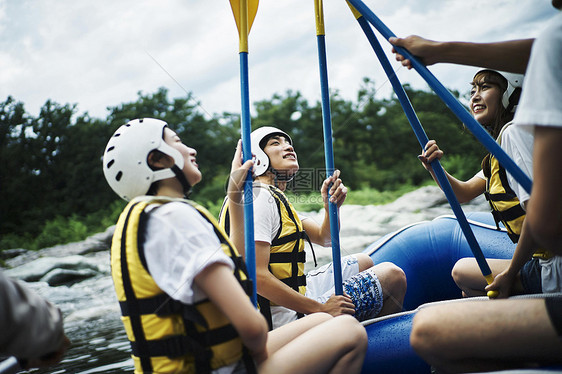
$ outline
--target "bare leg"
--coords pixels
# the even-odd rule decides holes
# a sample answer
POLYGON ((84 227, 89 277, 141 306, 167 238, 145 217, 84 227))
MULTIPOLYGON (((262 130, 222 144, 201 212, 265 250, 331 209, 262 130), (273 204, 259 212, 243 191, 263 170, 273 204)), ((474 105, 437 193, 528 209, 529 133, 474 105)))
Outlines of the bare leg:
POLYGON ((359 271, 360 272, 370 268, 374 266, 374 262, 370 256, 364 253, 357 253, 359 254, 354 254, 358 261, 359 271))
POLYGON ((504 300, 469 301, 450 303, 425 308, 419 311, 414 318, 410 342, 415 351, 430 364, 446 372, 462 372, 480 370, 494 370, 505 368, 521 367, 538 363, 543 364, 562 363, 562 343, 556 334, 548 316, 543 299, 502 299, 504 300))
MULTIPOLYGON (((361 369, 366 351, 367 343, 367 336, 364 328, 356 319, 350 316, 345 315, 332 318, 311 328, 303 333, 303 323, 295 328, 300 332, 297 337, 287 342, 277 350, 269 353, 268 358, 257 366, 260 373, 358 373, 361 369)), ((296 321, 279 329, 293 329, 296 323, 302 321, 296 321)), ((288 332, 287 337, 294 336, 294 332, 288 332)), ((275 344, 285 339, 281 338, 275 344)))
POLYGON ((269 355, 274 353, 302 334, 314 327, 328 321, 334 317, 327 313, 314 313, 302 318, 301 318, 288 324, 273 330, 268 333, 267 346, 267 350, 269 355))
MULTIPOLYGON (((470 257, 459 259, 452 269, 452 277, 459 288, 463 291, 463 295, 467 297, 482 296, 486 295, 484 288, 486 287, 487 283, 475 259, 470 257)), ((511 260, 499 259, 487 259, 487 261, 494 277, 505 270, 509 265, 511 260)), ((519 294, 523 293, 523 288, 519 276, 512 288, 512 294, 519 294)))
POLYGON ((402 311, 404 298, 407 287, 407 282, 405 274, 402 269, 390 262, 383 262, 372 267, 380 282, 383 290, 383 295, 384 299, 383 306, 378 316, 382 316, 402 311))

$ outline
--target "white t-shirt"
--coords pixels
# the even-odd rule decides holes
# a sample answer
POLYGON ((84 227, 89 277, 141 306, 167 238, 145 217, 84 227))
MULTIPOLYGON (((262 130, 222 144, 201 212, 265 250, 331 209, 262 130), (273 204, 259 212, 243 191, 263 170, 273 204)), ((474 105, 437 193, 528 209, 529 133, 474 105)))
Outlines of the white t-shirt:
MULTIPOLYGON (((187 304, 191 304, 207 298, 203 291, 194 283, 194 278, 209 265, 215 263, 222 263, 234 270, 234 263, 223 251, 212 225, 194 208, 186 203, 176 202, 171 202, 160 206, 150 204, 145 210, 148 214, 144 249, 147 263, 150 273, 157 285, 172 298, 187 304)), ((231 374, 240 362, 212 370, 212 374, 231 374)))
POLYGON ((253 203, 254 217, 254 240, 257 241, 266 242, 271 245, 272 239, 274 238, 281 226, 279 211, 278 211, 275 198, 271 194, 267 185, 258 182, 254 182, 253 187, 253 191, 254 199, 253 203))
POLYGON ((233 269, 234 265, 230 258, 223 252, 218 239, 211 224, 203 218, 197 210, 188 204, 179 202, 171 202, 160 206, 150 205, 146 210, 148 214, 145 244, 145 255, 150 273, 157 285, 166 293, 176 300, 189 304, 205 299, 206 295, 194 284, 194 278, 209 265, 215 263, 223 263, 233 269))
POLYGON ((526 71, 522 94, 514 120, 515 125, 533 125, 562 127, 562 11, 549 21, 546 27, 536 39, 533 44, 530 60, 526 71))
MULTIPOLYGON (((534 139, 534 134, 515 126, 509 126, 500 134, 501 138, 501 147, 513 160, 529 178, 532 178, 532 158, 534 139)), ((507 172, 508 183, 515 193, 520 201, 520 202, 524 209, 524 203, 529 199, 530 195, 515 179, 511 173, 507 172)))

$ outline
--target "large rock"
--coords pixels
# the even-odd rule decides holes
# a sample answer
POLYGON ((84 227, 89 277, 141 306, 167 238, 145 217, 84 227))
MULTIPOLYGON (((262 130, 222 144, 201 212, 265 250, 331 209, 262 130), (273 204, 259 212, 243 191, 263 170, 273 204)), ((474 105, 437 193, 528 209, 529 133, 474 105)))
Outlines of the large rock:
MULTIPOLYGON (((10 277, 17 278, 29 282, 34 282, 40 280, 49 273, 56 269, 62 269, 74 271, 75 277, 82 277, 86 274, 84 270, 92 271, 99 274, 101 271, 97 265, 84 256, 76 255, 72 256, 62 257, 58 258, 54 257, 43 257, 32 261, 26 264, 5 271, 5 274, 10 277)), ((67 280, 70 281, 69 274, 67 271, 66 276, 67 280)))
POLYGON ((70 285, 95 276, 99 274, 99 272, 95 270, 91 269, 84 269, 76 270, 56 268, 56 269, 50 271, 39 280, 45 282, 52 287, 64 285, 70 285))
MULTIPOLYGON (((361 252, 369 245, 386 234, 397 230, 407 225, 418 222, 430 220, 443 215, 452 215, 453 213, 443 192, 436 186, 426 186, 406 194, 391 203, 383 205, 343 205, 340 209, 339 215, 340 223, 340 247, 342 256, 355 253, 361 252)), ((483 196, 479 197, 462 206, 464 212, 483 211, 490 211, 489 205, 483 196)), ((331 261, 332 255, 332 248, 313 245, 319 266, 331 261)), ((324 208, 316 212, 298 213, 302 217, 312 219, 320 224, 324 218, 324 208)), ((311 253, 307 258, 307 263, 305 267, 307 271, 313 268, 311 253)), ((310 253, 310 248, 307 243, 306 250, 310 253)))
POLYGON ((58 245, 42 249, 38 251, 29 251, 19 252, 19 256, 6 260, 5 262, 8 267, 13 268, 20 266, 40 257, 63 257, 73 255, 82 255, 104 251, 109 251, 113 234, 115 229, 115 225, 109 227, 103 232, 95 234, 82 241, 58 245))
POLYGON ((0 252, 0 260, 4 260, 13 258, 23 254, 27 252, 27 250, 22 248, 15 248, 13 249, 5 249, 1 251, 0 252))

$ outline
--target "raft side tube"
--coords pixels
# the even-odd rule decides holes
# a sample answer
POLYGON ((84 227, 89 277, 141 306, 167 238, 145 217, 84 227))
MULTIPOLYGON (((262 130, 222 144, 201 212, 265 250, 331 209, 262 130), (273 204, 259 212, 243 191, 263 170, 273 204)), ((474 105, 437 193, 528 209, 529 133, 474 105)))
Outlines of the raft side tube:
MULTIPOLYGON (((431 367, 422 358, 417 355, 410 345, 409 338, 411 333, 413 319, 417 312, 423 308, 450 303, 481 301, 489 300, 486 296, 479 297, 440 301, 423 304, 414 310, 407 311, 368 320, 362 322, 368 334, 368 344, 366 356, 362 369, 362 374, 391 373, 431 373, 431 367)), ((562 372, 562 366, 556 365, 531 369, 520 369, 509 371, 494 371, 488 373, 539 373, 562 372)), ((513 296, 509 299, 523 299, 557 297, 562 297, 562 293, 555 293, 551 294, 534 294, 513 296)))
MULTIPOLYGON (((412 310, 423 304, 436 301, 462 298, 461 292, 454 282, 451 276, 451 271, 454 265, 462 257, 474 257, 455 216, 440 216, 431 221, 421 222, 407 226, 383 237, 376 241, 364 250, 373 260, 375 264, 387 261, 395 264, 404 270, 407 280, 407 290, 404 302, 404 310, 412 310)), ((511 242, 505 230, 498 230, 491 214, 484 212, 467 213, 467 218, 477 240, 486 258, 510 259, 515 249, 515 244, 511 242)))
MULTIPOLYGON (((368 344, 367 351, 362 371, 363 374, 380 373, 430 373, 432 368, 420 357, 415 353, 410 344, 409 339, 412 327, 412 322, 415 315, 420 309, 435 305, 451 302, 462 302, 469 299, 462 299, 460 300, 452 300, 429 303, 420 306, 414 310, 407 311, 368 320, 362 322, 368 334, 368 344)), ((483 300, 488 298, 482 297, 483 300)))

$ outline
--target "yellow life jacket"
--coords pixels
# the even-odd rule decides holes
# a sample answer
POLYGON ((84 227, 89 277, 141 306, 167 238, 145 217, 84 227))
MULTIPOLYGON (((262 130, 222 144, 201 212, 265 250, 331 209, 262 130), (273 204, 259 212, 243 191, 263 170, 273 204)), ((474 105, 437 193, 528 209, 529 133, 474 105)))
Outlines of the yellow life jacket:
MULTIPOLYGON (((513 242, 517 243, 519 239, 526 214, 525 210, 521 207, 520 201, 513 190, 509 185, 505 168, 499 162, 493 155, 489 154, 484 157, 482 164, 482 169, 486 179, 486 190, 484 194, 492 209, 492 214, 499 231, 499 222, 502 222, 508 232, 508 235, 513 242)), ((533 257, 547 259, 551 257, 550 252, 538 249, 533 255, 533 257)), ((501 137, 504 130, 512 123, 508 123, 501 129, 497 142, 501 144, 501 137)))
POLYGON ((214 228, 223 250, 235 263, 234 275, 248 294, 252 289, 242 260, 238 253, 216 221, 204 208, 193 202, 187 200, 144 196, 132 200, 121 214, 116 226, 111 248, 111 269, 115 288, 122 314, 121 318, 131 345, 135 368, 135 373, 202 373, 235 363, 244 356, 245 362, 251 362, 239 336, 224 314, 209 300, 203 300, 191 305, 185 304, 173 299, 158 287, 148 270, 143 248, 147 214, 144 209, 151 204, 161 205, 175 200, 193 206, 214 228))
MULTIPOLYGON (((304 273, 304 265, 306 261, 305 240, 310 241, 303 228, 302 223, 297 213, 282 191, 275 187, 270 185, 255 184, 253 188, 259 188, 266 189, 275 200, 279 212, 280 220, 280 228, 271 242, 270 255, 268 267, 271 273, 278 279, 296 291, 304 295, 306 291, 306 277, 304 273)), ((258 301, 260 309, 270 324, 272 328, 271 319, 270 305, 277 305, 260 295, 258 295, 258 301)), ((225 199, 220 213, 219 222, 228 234, 230 230, 229 223, 228 199, 225 199)))
MULTIPOLYGON (((492 209, 492 213, 497 226, 499 230, 499 223, 502 222, 507 230, 510 238, 514 243, 518 242, 526 212, 522 207, 518 198, 508 182, 506 170, 492 154, 487 154, 482 161, 482 168, 486 181, 486 189, 484 194, 492 209)), ((501 145, 501 138, 504 131, 511 123, 507 123, 501 130, 497 138, 497 142, 501 145)))
POLYGON ((482 169, 486 178, 486 190, 484 194, 492 209, 492 214, 499 229, 499 222, 502 222, 507 230, 509 236, 514 243, 517 243, 521 232, 522 225, 526 215, 525 211, 521 206, 520 202, 515 193, 509 185, 507 178, 506 170, 500 164, 496 157, 489 154, 484 158, 482 165, 482 169))

